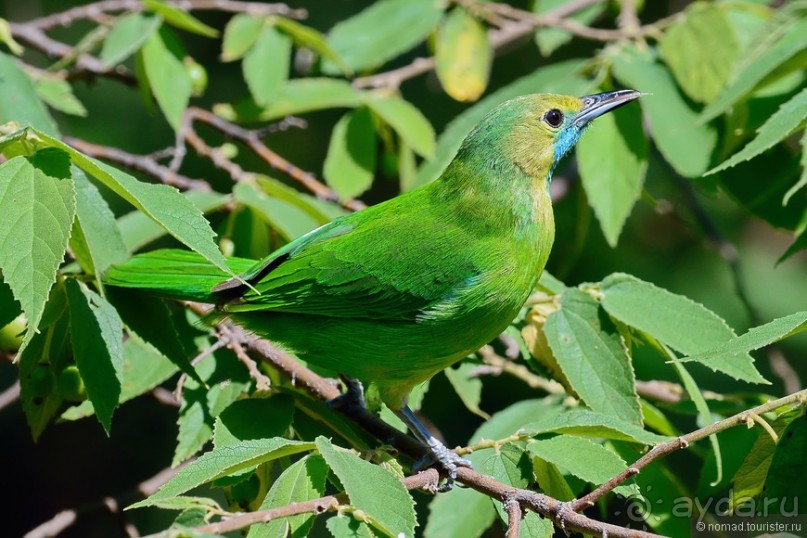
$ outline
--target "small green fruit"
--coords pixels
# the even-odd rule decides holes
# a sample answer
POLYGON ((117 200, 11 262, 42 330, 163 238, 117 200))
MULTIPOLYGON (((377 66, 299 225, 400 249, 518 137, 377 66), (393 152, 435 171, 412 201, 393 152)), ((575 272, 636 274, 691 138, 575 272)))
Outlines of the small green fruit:
POLYGON ((203 94, 208 84, 208 75, 206 69, 200 64, 196 62, 193 58, 186 56, 184 59, 184 63, 186 71, 192 83, 192 95, 197 97, 203 94))
POLYGON ((86 388, 77 366, 71 365, 63 369, 58 376, 58 386, 63 398, 68 401, 79 402, 84 401, 87 397, 86 388))
POLYGON ((11 352, 17 351, 20 347, 23 340, 23 336, 27 323, 27 319, 24 314, 20 314, 20 315, 4 327, 0 328, 0 350, 11 352))

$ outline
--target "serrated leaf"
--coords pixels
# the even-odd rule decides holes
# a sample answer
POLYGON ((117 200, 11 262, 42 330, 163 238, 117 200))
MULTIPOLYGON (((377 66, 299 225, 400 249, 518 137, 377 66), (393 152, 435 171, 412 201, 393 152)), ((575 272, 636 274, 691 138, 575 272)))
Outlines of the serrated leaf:
POLYGON ((727 360, 734 355, 759 349, 807 329, 807 312, 798 312, 772 321, 766 324, 750 329, 745 333, 707 351, 688 356, 680 359, 681 362, 694 361, 705 363, 717 359, 727 360))
POLYGON ((587 195, 587 199, 599 221, 606 240, 612 247, 616 246, 623 226, 641 192, 648 166, 648 143, 643 131, 641 111, 638 107, 630 106, 597 119, 577 144, 576 156, 583 185, 587 195))
POLYGON ((365 523, 353 518, 349 515, 336 515, 327 520, 326 525, 333 538, 375 538, 370 528, 365 523))
MULTIPOLYGON (((363 71, 375 68, 409 50, 424 40, 437 25, 442 14, 442 5, 437 0, 382 0, 371 5, 356 15, 341 21, 332 28, 328 35, 328 43, 335 53, 354 71, 363 71)), ((329 61, 323 65, 323 72, 332 75, 340 73, 338 67, 329 61)))
MULTIPOLYGON (((169 499, 158 501, 154 503, 154 507, 170 510, 183 510, 201 509, 205 514, 212 511, 219 512, 223 511, 223 508, 214 500, 206 497, 180 496, 169 499)), ((203 524, 205 518, 202 518, 202 523, 198 524, 203 524)))
POLYGON ((71 171, 75 182, 76 190, 76 218, 82 229, 92 261, 91 274, 101 275, 112 265, 126 259, 128 254, 119 229, 113 213, 95 185, 88 179, 83 171, 75 167, 71 171))
POLYGON ((291 58, 292 46, 291 38, 277 30, 274 26, 266 25, 262 29, 254 44, 245 55, 242 66, 245 80, 255 102, 260 106, 266 106, 273 102, 274 98, 288 78, 291 58))
POLYGON ((657 63, 651 52, 641 52, 633 48, 623 48, 612 56, 614 76, 628 87, 641 88, 643 92, 651 94, 640 100, 640 104, 647 117, 653 139, 661 153, 677 172, 686 177, 700 177, 708 168, 712 152, 718 139, 715 131, 711 126, 699 124, 697 113, 690 108, 679 92, 669 71, 657 63))
POLYGON ((158 501, 178 496, 200 485, 241 470, 247 468, 283 457, 309 451, 315 449, 315 444, 279 438, 272 439, 248 440, 234 445, 216 449, 204 454, 181 470, 155 493, 146 499, 129 506, 129 509, 149 506, 158 501))
POLYGON ((323 174, 327 182, 342 199, 354 198, 364 192, 372 185, 376 164, 376 156, 377 148, 376 135, 371 114, 366 107, 361 107, 342 117, 337 123, 333 130, 324 166, 323 174))
POLYGON ((438 177, 457 152, 463 139, 484 116, 498 105, 517 96, 535 92, 560 93, 580 95, 592 88, 592 84, 581 75, 585 63, 581 60, 569 60, 537 69, 533 72, 494 92, 458 115, 450 122, 441 134, 433 155, 419 168, 417 176, 410 189, 429 183, 438 177))
POLYGON ((245 13, 238 13, 231 18, 225 27, 222 45, 221 61, 225 62, 229 62, 237 60, 243 57, 251 48, 255 43, 258 38, 265 23, 265 20, 245 13))
POLYGON ((401 536, 413 537, 416 524, 413 500, 399 479, 389 471, 360 458, 352 452, 333 446, 327 438, 318 437, 315 444, 321 455, 342 484, 353 506, 364 513, 373 526, 387 535, 394 538, 401 536))
POLYGON ((103 298, 75 279, 68 279, 66 284, 71 326, 71 338, 75 360, 85 384, 88 398, 92 403, 99 421, 107 433, 110 432, 112 415, 119 401, 123 379, 123 324, 116 310, 103 298))
POLYGON ((363 101, 363 94, 346 81, 326 78, 305 78, 289 80, 277 93, 269 106, 265 108, 258 107, 253 103, 247 103, 240 106, 222 105, 215 105, 214 112, 218 115, 229 120, 267 121, 292 115, 332 108, 351 108, 361 105, 363 101))
POLYGON ((688 7, 684 17, 668 28, 661 39, 659 48, 661 56, 672 72, 680 86, 689 97, 698 102, 707 103, 713 101, 725 86, 740 52, 740 47, 724 6, 699 2, 688 7))
MULTIPOLYGON (((724 320, 702 305, 683 296, 677 295, 629 275, 619 273, 608 276, 602 283, 601 288, 603 295, 601 304, 610 315, 624 323, 648 334, 683 354, 694 355, 710 349, 735 337, 735 333, 724 320)), ((752 357, 745 352, 702 363, 711 369, 725 373, 733 378, 755 383, 767 383, 754 366, 752 357)))
POLYGON ((0 51, 0 72, 2 76, 0 80, 0 125, 13 121, 17 122, 21 127, 31 126, 50 135, 58 136, 59 132, 53 119, 42 102, 37 96, 34 85, 29 77, 19 66, 16 59, 0 51))
POLYGON ((734 166, 744 161, 751 159, 775 145, 787 137, 798 127, 802 124, 807 117, 807 87, 785 103, 759 128, 757 136, 741 150, 718 166, 708 171, 705 175, 710 175, 734 166))
POLYGON ((104 40, 100 55, 101 60, 105 66, 111 67, 124 61, 136 51, 155 33, 162 23, 162 17, 148 13, 134 12, 119 16, 115 21, 111 29, 104 40))
MULTIPOLYGON (((546 439, 534 440, 527 444, 527 451, 533 456, 557 465, 571 474, 595 485, 599 485, 622 472, 627 468, 625 461, 616 454, 599 444, 583 438, 566 435, 562 435, 546 439)), ((615 492, 627 496, 632 496, 639 493, 635 485, 622 485, 615 488, 615 492)))
POLYGON ((208 222, 197 208, 175 188, 165 185, 158 185, 140 182, 130 175, 91 157, 85 155, 58 140, 37 132, 43 142, 67 152, 75 164, 97 179, 125 200, 144 213, 161 226, 171 235, 221 269, 234 276, 227 266, 226 261, 214 241, 214 234, 208 222))
MULTIPOLYGON (((291 465, 276 479, 258 510, 270 509, 319 498, 324 495, 328 468, 322 457, 318 455, 309 455, 291 465)), ((307 535, 313 523, 314 514, 301 514, 294 516, 279 519, 268 523, 254 525, 250 528, 247 538, 272 538, 280 536, 295 538, 303 538, 307 535)))
POLYGON ((433 156, 435 148, 435 133, 430 123, 420 111, 410 103, 399 97, 391 97, 383 98, 370 95, 365 100, 365 104, 386 123, 396 131, 406 144, 423 157, 429 158, 433 156))
POLYGON ((493 57, 493 53, 485 27, 463 8, 458 6, 444 19, 438 31, 435 48, 436 73, 445 91, 456 100, 464 102, 476 101, 484 92, 487 86, 493 57))
POLYGON ((163 25, 159 31, 151 35, 145 42, 141 50, 144 71, 147 77, 149 86, 159 106, 174 131, 179 129, 193 91, 193 84, 184 63, 185 52, 180 41, 172 31, 163 25))
POLYGON ((549 344, 566 378, 580 398, 594 411, 620 418, 635 424, 642 424, 641 410, 635 387, 635 377, 632 366, 621 343, 620 337, 615 328, 605 326, 601 321, 598 303, 587 294, 579 290, 571 289, 562 295, 559 309, 548 316, 544 329, 549 344))
POLYGON ((64 257, 75 213, 75 188, 70 172, 69 160, 64 152, 45 148, 28 157, 17 156, 0 165, 0 230, 4 230, 0 238, 0 265, 5 283, 9 286, 28 319, 28 328, 23 343, 23 349, 36 331, 52 286, 56 280, 57 270, 64 257))
POLYGON ((479 405, 481 401, 482 383, 481 379, 468 375, 478 366, 469 362, 461 362, 457 368, 450 367, 445 369, 444 373, 467 409, 473 413, 485 419, 489 419, 490 415, 480 409, 479 405))
MULTIPOLYGON (((777 443, 767 432, 761 431, 758 438, 746 456, 742 464, 734 475, 732 482, 732 490, 730 510, 735 511, 740 505, 762 493, 774 455, 777 449, 777 443)), ((794 409, 783 413, 769 423, 775 433, 780 437, 792 421, 799 418, 803 415, 803 409, 794 409)))
POLYGON ((525 435, 532 436, 550 432, 570 434, 583 437, 606 438, 650 445, 666 441, 668 437, 658 435, 615 417, 582 409, 569 409, 546 416, 530 423, 528 419, 521 425, 525 435))
POLYGON ((286 240, 291 241, 318 227, 318 223, 307 213, 298 207, 267 195, 251 186, 245 183, 238 183, 233 190, 236 200, 255 210, 260 217, 286 240))
POLYGON ((215 422, 214 437, 214 446, 218 448, 234 445, 242 441, 253 439, 265 439, 284 436, 291 424, 294 411, 293 400, 290 396, 281 394, 266 398, 246 398, 238 400, 232 403, 218 415, 215 422), (256 417, 260 417, 260 421, 255 421, 256 417))
POLYGON ((143 0, 144 7, 162 16, 166 22, 178 28, 200 35, 213 38, 218 37, 218 31, 215 29, 203 23, 178 6, 169 4, 160 0, 143 0))
MULTIPOLYGON (((130 335, 123 345, 123 381, 121 385, 119 405, 157 387, 176 373, 179 369, 165 357, 150 346, 139 340, 137 336, 130 335)), ((87 400, 66 410, 60 417, 65 420, 77 420, 92 415, 94 411, 91 401, 87 400)))
POLYGON ((35 83, 37 96, 41 99, 49 106, 64 113, 83 117, 87 115, 87 111, 83 104, 77 99, 73 92, 72 86, 64 80, 53 78, 40 78, 35 83))
POLYGON ((772 72, 794 57, 807 47, 807 40, 803 39, 807 31, 807 18, 797 17, 792 22, 773 29, 766 40, 762 41, 757 49, 749 53, 745 62, 729 84, 720 94, 718 98, 703 110, 700 117, 700 121, 708 121, 716 117, 724 112, 750 92, 772 72))
MULTIPOLYGON (((573 36, 568 32, 559 28, 549 26, 538 28, 535 32, 535 40, 541 53, 544 57, 548 57, 557 49, 568 42, 572 40, 573 36)), ((588 26, 603 13, 608 3, 601 0, 585 7, 566 17, 588 26)), ((533 12, 537 14, 544 14, 552 11, 566 4, 568 0, 536 0, 533 5, 533 12)))

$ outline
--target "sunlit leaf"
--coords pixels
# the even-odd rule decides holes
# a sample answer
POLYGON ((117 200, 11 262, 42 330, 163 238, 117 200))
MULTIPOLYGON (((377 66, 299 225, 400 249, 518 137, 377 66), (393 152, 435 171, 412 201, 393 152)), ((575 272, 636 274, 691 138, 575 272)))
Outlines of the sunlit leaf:
POLYGON ((457 7, 445 18, 437 34, 435 57, 437 75, 444 89, 450 96, 459 101, 469 102, 477 100, 483 93, 487 86, 493 55, 492 49, 484 26, 461 7, 457 7))
POLYGON ((185 30, 200 35, 213 38, 218 37, 218 31, 215 29, 203 23, 189 13, 184 9, 178 6, 170 4, 161 0, 143 0, 144 7, 162 16, 166 22, 180 29, 185 30))
POLYGON ((341 198, 346 199, 354 198, 364 192, 372 185, 376 163, 376 136, 372 116, 367 108, 362 107, 344 116, 336 125, 333 130, 327 156, 325 160, 323 174, 327 182, 341 198))
POLYGON ((101 61, 107 66, 111 67, 124 61, 136 51, 155 33, 162 23, 162 17, 149 13, 134 12, 122 15, 116 19, 111 29, 104 40, 100 55, 101 61))
POLYGON ((52 78, 40 78, 35 83, 36 91, 39 98, 41 99, 49 106, 64 113, 83 117, 87 115, 87 111, 83 104, 77 99, 73 92, 72 86, 64 80, 52 78))
POLYGON ((21 126, 31 126, 50 135, 58 135, 57 126, 42 102, 37 96, 34 85, 28 76, 19 66, 16 59, 0 51, 0 72, 2 76, 0 80, 0 125, 10 121, 15 121, 21 126))
POLYGON ((193 85, 184 63, 185 51, 175 34, 164 26, 160 30, 149 37, 141 49, 144 71, 148 79, 148 83, 160 108, 171 126, 177 131, 180 127, 183 115, 187 107, 193 91, 193 85))
POLYGON ((434 130, 426 117, 415 107, 410 103, 399 97, 382 97, 370 96, 365 99, 366 105, 386 123, 392 127, 407 144, 416 152, 422 156, 429 158, 434 155, 435 135, 434 130))
POLYGON ((289 74, 291 55, 291 39, 273 26, 265 26, 261 31, 258 38, 244 57, 243 63, 244 77, 255 102, 262 107, 271 103, 287 79, 289 74))
POLYGON ((251 48, 255 43, 265 24, 265 20, 245 13, 238 13, 232 17, 225 27, 222 46, 221 60, 225 62, 235 61, 243 57, 251 48))

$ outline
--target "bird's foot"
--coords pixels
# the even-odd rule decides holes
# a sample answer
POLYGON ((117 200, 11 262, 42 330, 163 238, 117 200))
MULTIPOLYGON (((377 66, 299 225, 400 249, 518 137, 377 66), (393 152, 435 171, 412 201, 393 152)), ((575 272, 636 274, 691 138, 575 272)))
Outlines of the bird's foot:
POLYGON ((413 471, 419 471, 437 465, 445 471, 445 481, 437 487, 436 492, 446 492, 452 489, 457 477, 457 471, 458 467, 474 468, 470 460, 463 458, 449 449, 442 443, 432 436, 425 445, 428 447, 429 453, 415 463, 413 467, 413 471))
POLYGON ((364 389, 362 384, 358 379, 339 375, 346 388, 346 392, 339 396, 328 401, 327 403, 331 408, 345 411, 366 409, 366 404, 364 396, 364 389))

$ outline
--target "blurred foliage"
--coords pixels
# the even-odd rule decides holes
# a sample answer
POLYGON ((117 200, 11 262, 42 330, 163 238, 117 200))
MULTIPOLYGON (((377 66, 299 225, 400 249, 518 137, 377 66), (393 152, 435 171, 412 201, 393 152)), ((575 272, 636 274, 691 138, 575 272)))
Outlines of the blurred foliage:
MULTIPOLYGON (((499 342, 433 379, 412 400, 454 446, 521 434, 505 446, 473 452, 475 468, 515 487, 537 488, 559 499, 568 500, 609 479, 639 457, 642 446, 689 431, 796 388, 807 372, 803 359, 783 374, 780 358, 800 359, 807 354, 805 281, 807 236, 807 3, 740 0, 681 2, 593 1, 569 13, 570 0, 503 3, 414 0, 317 3, 245 11, 189 10, 161 0, 144 0, 137 11, 78 16, 64 24, 36 26, 45 14, 65 10, 67 2, 8 2, 0 4, 0 150, 0 351, 17 360, 0 365, 3 387, 20 379, 22 411, 3 410, 4 457, 15 462, 9 480, 20 488, 9 533, 19 535, 62 509, 120 493, 166 466, 203 454, 143 505, 179 512, 152 510, 127 512, 143 532, 195 526, 224 511, 268 509, 346 489, 352 503, 337 515, 295 517, 251 528, 247 536, 459 536, 501 535, 502 505, 474 491, 458 489, 435 497, 407 493, 397 478, 410 463, 373 449, 338 414, 293 392, 290 384, 268 368, 272 388, 259 387, 228 347, 206 354, 216 336, 179 305, 104 288, 99 275, 137 252, 184 245, 222 270, 237 273, 250 264, 226 257, 258 258, 355 207, 352 198, 374 203, 435 180, 473 126, 500 102, 528 92, 586 93, 628 87, 647 93, 638 103, 599 120, 555 173, 557 237, 548 273, 531 301, 499 342), (212 154, 188 153, 177 172, 213 187, 180 192, 120 160, 107 164, 61 141, 64 135, 127 151, 168 169, 172 154, 155 155, 186 133, 189 105, 211 110, 224 120, 260 130, 260 139, 283 161, 268 162, 209 126, 201 130, 212 154), (178 412, 144 397, 156 388, 174 389, 182 372, 184 389, 178 412), (672 400, 636 388, 650 380, 676 382, 672 400), (31 36, 32 28, 69 44, 66 52, 31 36), (305 169, 324 179, 319 192, 309 192, 305 169), (109 438, 85 419, 95 415, 109 438), (22 429, 23 412, 37 447, 22 429)), ((730 498, 734 510, 775 497, 805 500, 804 484, 791 479, 804 465, 804 411, 784 409, 766 416, 780 444, 759 429, 725 431, 701 446, 653 465, 600 502, 588 515, 622 525, 645 525, 662 534, 686 536, 691 522, 675 513, 676 500, 730 498)), ((118 536, 120 522, 100 517, 94 507, 64 536, 118 536)), ((522 524, 522 536, 550 536, 552 527, 532 513, 522 524)))

